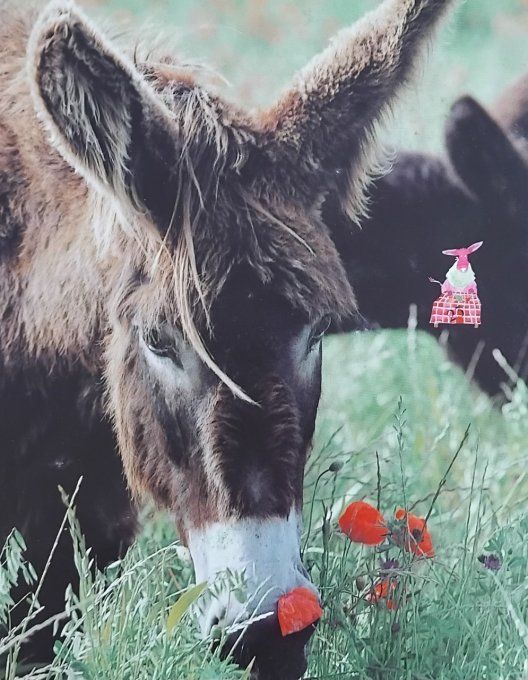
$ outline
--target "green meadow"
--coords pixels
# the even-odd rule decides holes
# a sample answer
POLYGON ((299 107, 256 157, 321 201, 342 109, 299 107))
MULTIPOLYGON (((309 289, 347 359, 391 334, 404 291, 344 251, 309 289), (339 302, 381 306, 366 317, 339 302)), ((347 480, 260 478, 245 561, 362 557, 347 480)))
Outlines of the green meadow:
MULTIPOLYGON (((434 339, 411 328, 332 337, 325 340, 323 392, 314 445, 306 472, 304 556, 308 570, 321 591, 325 613, 313 639, 306 678, 356 680, 528 680, 528 407, 528 388, 518 381, 511 402, 499 409, 465 378, 434 339), (350 543, 338 529, 337 520, 346 503, 361 498, 377 505, 391 519, 397 507, 406 507, 427 520, 436 553, 433 559, 417 559, 394 545, 387 551, 350 543), (386 598, 370 604, 367 597, 380 578, 381 563, 390 558, 395 589, 388 608, 386 598)), ((10 632, 0 643, 5 680, 77 678, 119 680, 205 680, 249 678, 249 672, 220 659, 213 640, 200 640, 192 615, 193 577, 190 561, 166 518, 145 510, 143 531, 125 559, 94 575, 74 515, 74 499, 64 499, 81 578, 80 593, 67 592, 64 617, 54 624, 62 633, 53 663, 30 671, 19 654, 19 644, 34 624, 10 632)), ((222 88, 227 97, 259 106, 271 102, 292 76, 335 32, 378 3, 373 0, 112 0, 87 3, 89 12, 114 28, 117 21, 135 27, 147 25, 149 36, 163 26, 162 41, 187 58, 211 64, 227 81, 222 88)), ((524 0, 464 0, 440 32, 420 70, 416 85, 408 89, 382 134, 389 146, 442 151, 443 119, 455 97, 468 92, 488 104, 528 64, 528 2, 524 0)), ((16 580, 37 578, 25 564, 16 533, 0 559, 0 624, 10 617, 9 584, 16 580)), ((233 588, 244 588, 233 574, 233 588)))

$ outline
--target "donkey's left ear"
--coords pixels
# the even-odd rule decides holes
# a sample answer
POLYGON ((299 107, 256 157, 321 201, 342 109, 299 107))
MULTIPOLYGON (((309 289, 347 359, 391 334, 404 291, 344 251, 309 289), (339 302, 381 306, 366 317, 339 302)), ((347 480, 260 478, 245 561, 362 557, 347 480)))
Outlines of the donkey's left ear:
POLYGON ((53 143, 68 162, 90 182, 139 211, 149 210, 157 219, 168 206, 164 207, 171 167, 177 157, 178 131, 167 110, 155 96, 132 63, 122 57, 71 2, 52 2, 44 10, 33 30, 28 49, 28 66, 32 92, 38 114, 50 131, 53 143))
POLYGON ((287 183, 286 190, 301 192, 305 200, 317 201, 324 192, 338 188, 344 211, 354 218, 361 203, 364 181, 369 171, 368 163, 373 129, 376 123, 389 108, 399 90, 408 81, 423 46, 452 0, 388 0, 352 27, 339 33, 327 49, 312 60, 298 76, 292 87, 263 117, 263 124, 270 140, 267 151, 274 156, 275 164, 283 173, 281 183, 287 183))

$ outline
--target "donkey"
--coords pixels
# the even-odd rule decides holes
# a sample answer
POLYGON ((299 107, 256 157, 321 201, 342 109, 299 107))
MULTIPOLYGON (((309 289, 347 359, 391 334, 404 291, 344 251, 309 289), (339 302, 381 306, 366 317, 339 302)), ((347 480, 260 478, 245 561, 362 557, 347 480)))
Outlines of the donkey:
MULTIPOLYGON (((353 291, 319 209, 326 195, 334 190, 350 213, 361 207, 363 179, 368 172, 373 128, 410 76, 423 46, 450 4, 449 0, 388 0, 353 27, 343 30, 269 109, 250 114, 225 101, 199 79, 200 75, 171 56, 132 60, 97 29, 72 3, 54 1, 40 13, 3 4, 0 17, 0 312, 3 332, 0 337, 1 534, 18 525, 29 543, 29 556, 41 570, 63 513, 56 486, 71 490, 80 473, 85 477, 76 503, 82 529, 101 565, 127 547, 135 533, 137 501, 148 497, 170 512, 193 559, 197 581, 213 580, 226 568, 245 572, 248 602, 240 606, 225 588, 199 615, 203 633, 268 612, 270 616, 249 626, 234 656, 242 666, 255 657, 258 678, 299 678, 306 666, 304 647, 314 628, 282 639, 275 614, 278 596, 298 586, 313 588, 300 560, 299 539, 304 466, 312 438, 321 385, 321 340, 328 327, 357 309, 353 291)), ((65 541, 61 541, 40 596, 49 615, 57 609, 74 571, 65 541)))
POLYGON ((528 378, 528 278, 526 272, 528 257, 528 80, 526 75, 508 89, 489 113, 471 97, 461 97, 453 106, 446 122, 447 159, 416 153, 398 153, 391 171, 374 182, 369 193, 370 203, 369 215, 358 229, 343 213, 336 198, 330 198, 323 209, 325 221, 341 254, 361 310, 372 323, 389 328, 407 327, 410 304, 416 304, 418 328, 438 334, 428 322, 434 295, 427 280, 429 275, 444 271, 443 250, 448 246, 484 241, 484 247, 471 257, 479 279, 479 293, 482 303, 482 326, 477 330, 463 326, 450 327, 448 341, 451 357, 473 376, 480 387, 500 401, 511 393, 508 379, 493 350, 499 350, 519 377, 528 378))

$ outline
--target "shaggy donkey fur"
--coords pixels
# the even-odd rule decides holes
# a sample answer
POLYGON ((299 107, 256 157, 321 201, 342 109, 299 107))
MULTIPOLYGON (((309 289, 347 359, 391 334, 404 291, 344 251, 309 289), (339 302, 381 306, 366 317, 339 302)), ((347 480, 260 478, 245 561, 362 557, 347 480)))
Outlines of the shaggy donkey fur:
POLYGON ((416 303, 418 326, 436 335, 440 334, 429 323, 432 302, 439 291, 427 281, 429 275, 441 279, 450 263, 441 251, 448 247, 456 247, 483 240, 485 245, 472 258, 482 303, 483 325, 477 330, 459 326, 449 328, 448 346, 451 355, 490 395, 509 394, 508 376, 496 359, 496 347, 520 378, 528 377, 528 280, 526 273, 528 258, 528 79, 524 77, 507 90, 489 114, 472 98, 463 97, 454 104, 446 123, 447 160, 421 154, 399 153, 391 171, 373 184, 370 195, 370 214, 359 229, 350 223, 334 200, 325 205, 324 214, 345 264, 361 310, 371 321, 384 327, 398 328, 407 326, 410 305, 416 303))
MULTIPOLYGON (((360 209, 374 126, 410 74, 420 48, 449 4, 448 0, 387 0, 378 10, 343 32, 300 73, 292 86, 271 109, 250 116, 199 84, 195 73, 170 56, 136 63, 118 51, 70 2, 53 2, 40 14, 3 3, 0 18, 0 276, 0 372, 2 497, 1 535, 17 524, 28 540, 30 558, 42 569, 62 512, 56 489, 58 482, 69 492, 81 472, 86 479, 77 505, 82 527, 103 564, 131 541, 136 515, 121 479, 119 459, 132 495, 151 497, 174 515, 184 541, 213 526, 238 532, 262 522, 290 531, 301 506, 303 469, 313 431, 320 390, 320 340, 332 317, 337 322, 355 309, 354 297, 337 251, 320 216, 320 206, 329 191, 337 192, 348 214, 360 209)), ((310 633, 281 639, 273 618, 277 654, 261 653, 257 629, 238 658, 256 658, 259 677, 297 678, 304 670, 303 646, 310 633)), ((61 545, 42 597, 48 615, 60 608, 64 588, 73 578, 71 561, 61 545)), ((308 582, 292 545, 292 564, 276 565, 292 578, 285 586, 308 582)), ((270 557, 258 553, 244 557, 252 562, 270 557)), ((218 616, 226 621, 232 613, 227 606, 218 616)))

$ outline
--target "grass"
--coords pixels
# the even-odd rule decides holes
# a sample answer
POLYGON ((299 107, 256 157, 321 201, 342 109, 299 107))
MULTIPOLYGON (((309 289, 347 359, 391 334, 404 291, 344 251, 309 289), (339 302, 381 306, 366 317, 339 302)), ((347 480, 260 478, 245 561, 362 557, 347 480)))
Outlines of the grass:
MULTIPOLYGON (((459 370, 449 363, 431 338, 404 331, 377 334, 371 342, 367 362, 363 338, 334 338, 328 346, 324 396, 318 430, 320 451, 325 451, 318 470, 334 458, 345 463, 337 475, 328 474, 316 495, 321 508, 312 535, 313 574, 325 593, 327 613, 313 646, 311 678, 449 678, 526 678, 528 669, 526 578, 528 571, 525 536, 528 520, 523 513, 527 501, 525 438, 526 420, 522 415, 526 406, 526 388, 519 384, 514 401, 503 413, 491 409, 488 400, 470 388, 459 370), (382 509, 390 516, 396 507, 405 504, 423 517, 429 513, 432 501, 469 424, 470 433, 439 493, 429 520, 437 555, 416 571, 400 553, 400 580, 404 580, 408 599, 396 612, 364 604, 356 583, 357 575, 367 576, 367 584, 377 578, 381 556, 372 550, 350 545, 336 529, 336 520, 345 499, 365 498, 375 503, 380 492, 382 509), (504 564, 495 574, 476 559, 483 554, 497 554, 504 564), (326 398, 337 408, 326 407, 326 398)), ((309 486, 316 470, 308 478, 309 486)))
MULTIPOLYGON (((325 615, 312 643, 308 678, 447 680, 528 678, 528 519, 523 512, 527 501, 528 394, 523 383, 517 386, 512 403, 500 410, 471 386, 430 337, 408 330, 329 338, 325 343, 324 383, 313 454, 306 473, 306 563, 323 596, 325 615), (366 603, 364 596, 379 576, 380 561, 388 555, 348 542, 337 528, 337 517, 347 501, 360 498, 378 502, 388 517, 405 504, 429 519, 437 556, 420 563, 393 547, 389 554, 398 559, 398 609, 366 603), (496 573, 482 565, 477 556, 495 553, 503 564, 496 573), (446 473, 469 425, 469 435, 446 478, 446 473), (327 471, 332 462, 338 462, 338 472, 327 471)), ((17 629, 0 641, 5 652, 4 677, 69 678, 225 680, 248 677, 246 672, 220 660, 210 640, 200 641, 189 611, 168 631, 167 621, 182 593, 193 582, 192 569, 165 517, 147 515, 142 535, 123 561, 94 576, 71 510, 68 515, 83 584, 79 595, 67 592, 65 619, 56 623, 63 632, 54 663, 30 673, 17 661, 17 629)), ((324 45, 329 35, 377 3, 372 0, 303 0, 193 0, 165 1, 111 0, 94 7, 96 13, 183 27, 178 38, 183 53, 212 62, 232 81, 228 95, 255 104, 267 103, 310 56, 324 45)), ((386 135, 396 145, 438 150, 442 137, 442 121, 454 97, 469 91, 489 103, 508 81, 523 70, 527 55, 528 4, 519 0, 486 0, 466 0, 439 36, 417 88, 408 94, 386 135)), ((23 561, 23 539, 14 533, 0 559, 0 625, 9 621, 11 584, 17 579, 39 579, 23 561)))

